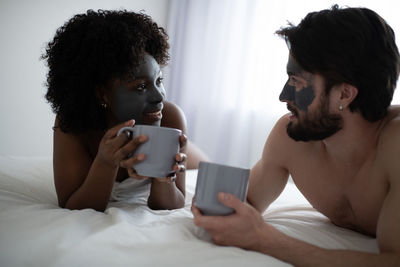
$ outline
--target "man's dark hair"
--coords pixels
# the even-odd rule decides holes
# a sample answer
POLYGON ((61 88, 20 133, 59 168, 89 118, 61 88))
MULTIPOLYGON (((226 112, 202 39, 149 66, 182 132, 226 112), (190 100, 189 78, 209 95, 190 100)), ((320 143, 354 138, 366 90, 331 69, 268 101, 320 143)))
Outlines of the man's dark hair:
POLYGON ((146 53, 151 54, 160 65, 165 65, 169 59, 167 36, 163 28, 157 26, 150 17, 142 13, 129 12, 125 10, 111 11, 99 10, 95 11, 89 9, 86 13, 75 15, 61 27, 57 30, 53 40, 47 44, 46 51, 41 58, 46 60, 49 70, 47 77, 47 84, 48 90, 45 97, 51 104, 53 110, 58 116, 60 129, 65 132, 80 133, 90 130, 107 129, 105 114, 96 93, 99 87, 104 87, 115 79, 125 77, 135 71, 146 53))
POLYGON ((277 34, 284 38, 288 44, 291 54, 305 71, 322 75, 325 79, 327 93, 334 86, 345 82, 358 88, 358 94, 350 106, 351 111, 360 111, 363 117, 369 121, 374 122, 384 117, 391 102, 399 74, 400 65, 399 52, 395 42, 395 34, 391 27, 375 12, 366 8, 345 8, 341 9, 336 4, 330 9, 310 13, 296 26, 290 25, 277 31, 277 34))

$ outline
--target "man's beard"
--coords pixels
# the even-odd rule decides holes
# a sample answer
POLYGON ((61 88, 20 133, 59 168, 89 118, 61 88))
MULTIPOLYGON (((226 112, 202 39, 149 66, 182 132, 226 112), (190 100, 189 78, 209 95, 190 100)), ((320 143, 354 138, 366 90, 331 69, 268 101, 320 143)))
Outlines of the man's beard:
MULTIPOLYGON (((298 120, 297 124, 294 124, 292 120, 287 126, 287 135, 296 141, 316 141, 325 139, 331 136, 337 132, 342 128, 342 117, 339 115, 329 114, 329 105, 325 97, 322 97, 321 102, 320 109, 317 115, 313 118, 306 117, 301 122, 298 116, 296 116, 298 120)), ((291 108, 288 108, 296 115, 298 113, 291 108)))

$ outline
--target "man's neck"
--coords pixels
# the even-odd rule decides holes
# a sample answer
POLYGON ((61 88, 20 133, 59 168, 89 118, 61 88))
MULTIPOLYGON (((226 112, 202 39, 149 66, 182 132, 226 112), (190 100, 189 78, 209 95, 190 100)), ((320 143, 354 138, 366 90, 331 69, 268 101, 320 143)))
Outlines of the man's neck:
POLYGON ((343 125, 342 129, 332 136, 321 141, 323 145, 328 157, 342 164, 354 166, 358 166, 362 165, 370 154, 376 147, 380 132, 381 132, 383 120, 372 123, 364 119, 359 112, 353 113, 349 112, 343 116, 343 125))

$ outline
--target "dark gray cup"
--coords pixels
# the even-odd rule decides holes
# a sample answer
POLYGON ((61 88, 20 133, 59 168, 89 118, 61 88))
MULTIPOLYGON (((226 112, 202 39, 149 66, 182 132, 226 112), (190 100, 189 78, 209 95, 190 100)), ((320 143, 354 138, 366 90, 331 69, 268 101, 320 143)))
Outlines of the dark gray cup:
POLYGON ((181 135, 182 131, 178 129, 164 127, 145 125, 136 125, 133 127, 124 127, 119 130, 117 135, 119 135, 123 132, 134 138, 142 134, 148 136, 148 141, 138 146, 138 148, 132 153, 135 155, 142 153, 146 155, 146 159, 143 161, 133 166, 135 170, 139 175, 151 177, 166 177, 173 172, 173 167, 175 163, 175 156, 179 151, 180 146, 179 141, 179 136, 181 135))
POLYGON ((199 167, 195 192, 194 203, 201 211, 205 215, 227 215, 233 213, 234 210, 225 206, 219 202, 218 197, 219 192, 229 193, 234 195, 242 201, 245 201, 247 193, 248 182, 250 169, 241 168, 206 162, 200 162, 199 167))

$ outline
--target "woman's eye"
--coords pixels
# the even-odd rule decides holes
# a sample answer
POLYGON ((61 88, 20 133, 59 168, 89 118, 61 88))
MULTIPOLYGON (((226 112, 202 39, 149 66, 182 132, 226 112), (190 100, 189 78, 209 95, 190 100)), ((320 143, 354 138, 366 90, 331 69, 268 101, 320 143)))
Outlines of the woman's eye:
POLYGON ((147 90, 146 89, 146 84, 142 83, 144 84, 140 84, 136 89, 136 90, 141 91, 147 90))
POLYGON ((160 85, 163 81, 164 78, 160 77, 157 79, 157 85, 160 85))

